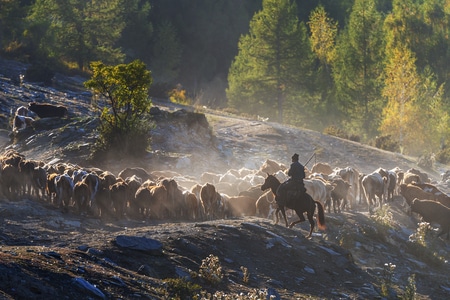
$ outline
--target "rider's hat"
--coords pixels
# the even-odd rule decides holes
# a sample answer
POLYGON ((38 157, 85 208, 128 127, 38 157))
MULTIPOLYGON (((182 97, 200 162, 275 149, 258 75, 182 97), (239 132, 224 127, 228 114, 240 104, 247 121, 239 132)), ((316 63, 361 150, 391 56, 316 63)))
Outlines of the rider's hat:
POLYGON ((292 157, 292 159, 298 161, 299 160, 299 156, 296 152, 292 157))

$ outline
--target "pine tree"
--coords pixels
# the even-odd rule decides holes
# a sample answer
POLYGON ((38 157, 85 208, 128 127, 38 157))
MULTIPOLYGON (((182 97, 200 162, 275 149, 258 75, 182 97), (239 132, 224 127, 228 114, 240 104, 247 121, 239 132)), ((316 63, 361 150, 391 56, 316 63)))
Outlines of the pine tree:
POLYGON ((120 49, 115 46, 125 25, 122 8, 124 5, 121 0, 84 1, 80 0, 37 0, 32 7, 31 14, 27 17, 30 24, 30 30, 28 34, 35 44, 39 46, 40 51, 49 57, 53 57, 71 63, 76 63, 79 69, 86 68, 90 61, 100 60, 106 63, 117 63, 122 61, 124 56, 120 49))
POLYGON ((226 91, 230 106, 238 108, 248 113, 260 113, 272 116, 276 112, 279 122, 283 122, 283 110, 289 97, 305 87, 310 71, 311 55, 305 24, 298 21, 296 3, 288 0, 263 0, 263 9, 255 14, 250 23, 249 34, 241 36, 238 47, 240 51, 232 63, 228 77, 229 87, 226 91))
POLYGON ((349 115, 349 119, 353 122, 353 127, 360 128, 370 136, 375 136, 381 116, 379 114, 383 104, 380 95, 380 83, 378 79, 383 70, 382 64, 384 56, 383 50, 384 50, 381 14, 376 10, 376 0, 356 0, 350 14, 349 21, 345 28, 344 32, 338 37, 336 58, 333 68, 333 76, 336 87, 337 96, 341 105, 340 109, 349 115))

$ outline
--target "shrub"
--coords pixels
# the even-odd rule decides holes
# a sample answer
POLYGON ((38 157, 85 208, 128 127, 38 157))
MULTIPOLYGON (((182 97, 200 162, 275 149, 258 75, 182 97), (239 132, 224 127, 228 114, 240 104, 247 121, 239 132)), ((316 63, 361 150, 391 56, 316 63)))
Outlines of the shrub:
POLYGON ((248 270, 249 269, 243 266, 240 267, 240 268, 243 273, 243 282, 247 284, 249 282, 250 274, 248 270))
POLYGON ((186 95, 186 90, 181 87, 181 85, 177 85, 177 87, 168 92, 171 102, 186 105, 192 105, 193 100, 186 95))
POLYGON ((434 231, 428 222, 424 222, 419 223, 415 233, 411 234, 409 237, 407 251, 412 254, 423 259, 425 261, 431 265, 438 267, 442 266, 442 262, 446 260, 438 254, 439 245, 436 245, 436 239, 433 235, 434 231))
POLYGON ((92 78, 84 83, 87 88, 91 88, 100 101, 104 101, 104 105, 101 110, 99 131, 100 135, 95 145, 94 150, 100 154, 94 153, 94 156, 103 157, 103 154, 109 152, 120 154, 135 156, 139 156, 143 154, 150 144, 150 140, 147 137, 148 132, 152 125, 146 118, 152 103, 148 96, 148 91, 153 79, 150 72, 142 61, 137 60, 127 64, 120 64, 116 66, 107 66, 100 62, 93 62, 91 66, 93 73, 92 78))
POLYGON ((391 263, 385 263, 384 266, 381 281, 381 295, 384 297, 388 297, 390 293, 390 289, 392 288, 393 280, 393 276, 396 265, 391 263))
POLYGON ((436 161, 443 164, 447 164, 450 163, 450 148, 445 148, 443 149, 442 149, 437 153, 435 157, 436 161))
POLYGON ((418 162, 417 163, 419 167, 425 168, 432 169, 434 165, 436 158, 435 160, 435 155, 431 153, 425 153, 418 158, 418 162))
POLYGON ((199 271, 199 276, 205 280, 208 283, 212 285, 216 285, 220 283, 223 279, 222 268, 218 257, 211 254, 207 257, 207 258, 203 259, 199 271))
POLYGON ((391 135, 387 135, 385 136, 376 137, 375 140, 375 147, 380 149, 392 152, 400 152, 400 147, 397 141, 394 141, 391 135))
POLYGON ((184 279, 180 278, 175 279, 172 278, 164 280, 167 291, 169 299, 195 299, 197 294, 200 292, 201 288, 199 285, 189 282, 184 279))
POLYGON ((350 140, 355 142, 359 142, 361 141, 360 136, 353 134, 352 134, 347 138, 350 140))
POLYGON ((402 299, 407 300, 414 300, 416 295, 416 289, 415 274, 412 274, 412 275, 408 277, 408 283, 406 287, 404 295, 403 294, 402 299))
POLYGON ((239 111, 235 108, 229 107, 225 108, 222 111, 229 114, 239 115, 239 111))
POLYGON ((341 138, 348 139, 348 135, 340 128, 336 126, 332 125, 325 128, 323 133, 328 135, 335 136, 341 138))
POLYGON ((376 210, 374 214, 371 215, 371 218, 381 225, 387 229, 387 228, 391 227, 393 218, 392 212, 390 210, 389 205, 383 205, 380 209, 376 210))

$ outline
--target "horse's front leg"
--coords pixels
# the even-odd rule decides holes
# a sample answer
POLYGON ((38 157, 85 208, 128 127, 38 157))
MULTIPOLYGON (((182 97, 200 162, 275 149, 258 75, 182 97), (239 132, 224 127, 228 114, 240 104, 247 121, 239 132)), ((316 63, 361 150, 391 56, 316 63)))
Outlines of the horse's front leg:
POLYGON ((279 220, 279 216, 280 208, 277 208, 275 212, 276 218, 275 225, 278 224, 279 220))
POLYGON ((279 208, 281 211, 285 221, 286 227, 289 227, 288 221, 286 215, 285 209, 284 206, 282 206, 279 208))

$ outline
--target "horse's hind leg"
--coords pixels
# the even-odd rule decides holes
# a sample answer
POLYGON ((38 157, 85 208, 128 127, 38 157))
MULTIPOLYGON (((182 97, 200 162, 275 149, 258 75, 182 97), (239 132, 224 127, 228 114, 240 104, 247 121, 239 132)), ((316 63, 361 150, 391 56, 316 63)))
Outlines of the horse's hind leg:
POLYGON ((299 218, 299 220, 291 222, 291 225, 290 223, 289 228, 291 228, 297 224, 302 222, 305 221, 305 217, 304 217, 303 213, 297 210, 294 210, 298 216, 299 218))
POLYGON ((307 213, 307 215, 310 225, 310 230, 309 235, 305 238, 311 238, 313 230, 314 230, 315 224, 313 217, 313 214, 315 213, 307 213))

